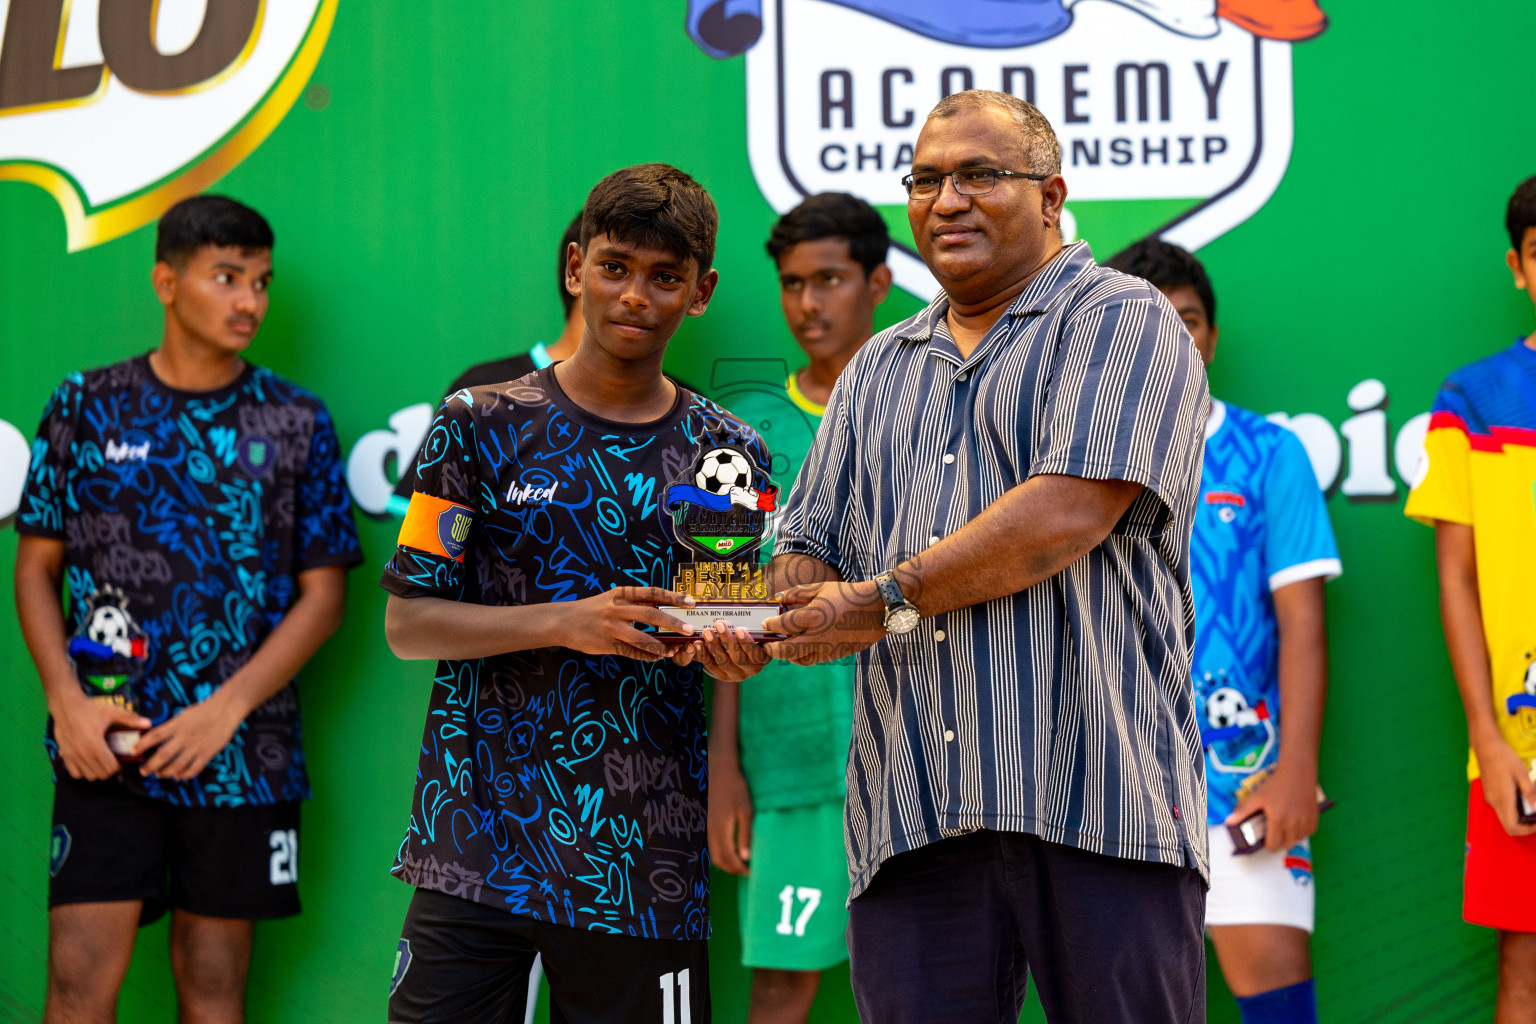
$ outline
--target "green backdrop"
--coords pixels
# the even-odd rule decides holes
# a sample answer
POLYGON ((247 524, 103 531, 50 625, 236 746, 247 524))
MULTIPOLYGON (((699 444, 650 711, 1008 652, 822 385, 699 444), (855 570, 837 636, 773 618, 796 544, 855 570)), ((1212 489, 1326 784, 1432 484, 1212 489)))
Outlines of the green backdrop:
MULTIPOLYGON (((431 400, 464 365, 554 338, 560 319, 551 270, 553 243, 595 179, 621 165, 660 159, 685 167, 710 189, 721 209, 720 288, 707 316, 686 324, 668 351, 668 370, 705 384, 712 351, 793 355, 762 244, 774 217, 747 164, 743 61, 708 59, 684 35, 682 2, 421 3, 344 0, 309 90, 264 144, 216 185, 264 211, 278 232, 272 310, 251 354, 324 396, 348 446, 399 407, 431 400)), ((1503 267, 1502 204, 1517 181, 1535 171, 1527 67, 1536 9, 1524 0, 1455 5, 1414 0, 1334 0, 1328 32, 1294 49, 1296 143, 1285 180, 1258 214, 1202 250, 1220 293, 1222 348, 1211 375, 1214 394, 1260 411, 1316 412, 1337 426, 1350 416, 1345 393, 1368 377, 1386 384, 1391 430, 1426 408, 1444 372, 1505 345, 1529 328, 1532 310, 1503 267)), ((1323 745, 1322 781, 1337 801, 1314 845, 1318 890, 1316 970, 1324 1019, 1464 1021, 1492 1012, 1494 937, 1459 920, 1465 797, 1464 730, 1438 627, 1430 532, 1403 519, 1401 484, 1394 500, 1329 500, 1346 574, 1328 587, 1333 684, 1323 745)), ((305 810, 301 918, 261 926, 250 987, 253 1021, 380 1021, 408 889, 386 874, 406 819, 431 669, 392 658, 382 639, 383 594, 374 583, 395 536, 389 520, 363 519, 368 566, 354 574, 345 626, 303 674, 302 691, 315 799, 305 810)), ((32 185, 0 182, 0 416, 30 437, 48 392, 66 372, 144 352, 158 341, 160 311, 149 290, 152 228, 69 255, 56 202, 32 185)), ((4 587, 0 622, 5 713, 0 728, 0 1020, 41 1019, 50 777, 40 744, 45 708, 4 587)), ((122 999, 123 1021, 170 1021, 173 1002, 163 923, 145 930, 122 999)), ((716 876, 713 976, 719 1020, 744 1019, 747 977, 736 961, 734 884, 716 876)), ((845 969, 829 973, 814 1019, 853 1021, 845 969)), ((1211 1020, 1236 1021, 1235 1009, 1213 976, 1211 1020)), ((881 327, 920 306, 899 292, 882 309, 881 327)), ((9 577, 15 540, 0 540, 0 570, 9 577)))

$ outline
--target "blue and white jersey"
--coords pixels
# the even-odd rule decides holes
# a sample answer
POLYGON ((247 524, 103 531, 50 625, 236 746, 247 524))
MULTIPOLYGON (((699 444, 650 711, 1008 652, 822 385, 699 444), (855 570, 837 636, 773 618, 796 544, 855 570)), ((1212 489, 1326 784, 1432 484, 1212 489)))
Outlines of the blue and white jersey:
POLYGON ((1278 672, 1278 632, 1272 593, 1289 584, 1314 577, 1335 578, 1343 570, 1323 498, 1303 445, 1289 431, 1252 412, 1214 400, 1207 426, 1199 505, 1192 537, 1191 572, 1197 623, 1193 670, 1206 763, 1208 823, 1219 824, 1234 810, 1243 780, 1275 763, 1278 756, 1281 714, 1278 672))

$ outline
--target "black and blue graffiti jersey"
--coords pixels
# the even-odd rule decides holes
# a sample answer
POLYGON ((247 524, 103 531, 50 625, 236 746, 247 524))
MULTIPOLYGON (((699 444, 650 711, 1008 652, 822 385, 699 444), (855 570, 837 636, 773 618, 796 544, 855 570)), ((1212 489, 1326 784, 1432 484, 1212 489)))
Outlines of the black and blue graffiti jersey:
MULTIPOLYGON (((430 699, 410 823, 393 870, 403 881, 543 921, 640 937, 697 939, 708 937, 707 768, 701 669, 545 648, 474 660, 440 661, 430 699)), ((718 407, 683 387, 667 416, 647 424, 612 423, 584 411, 565 396, 549 367, 512 382, 457 392, 445 400, 422 446, 410 511, 381 585, 394 594, 501 606, 579 600, 622 586, 671 586, 677 561, 692 561, 662 503, 666 485, 688 469, 701 443, 736 442, 768 465, 760 439, 718 407)))
MULTIPOLYGON (((185 393, 160 383, 145 356, 68 376, 45 407, 16 521, 18 533, 64 540, 70 658, 87 691, 128 691, 133 707, 157 724, 209 695, 245 664, 297 599, 296 574, 312 568, 356 565, 362 560, 335 431, 327 409, 315 395, 260 366, 248 365, 235 382, 213 392, 185 393)), ((309 798, 296 688, 292 682, 252 713, 197 778, 185 782, 120 773, 124 785, 149 797, 191 807, 263 804, 309 798)), ((50 720, 48 750, 56 761, 50 720)))

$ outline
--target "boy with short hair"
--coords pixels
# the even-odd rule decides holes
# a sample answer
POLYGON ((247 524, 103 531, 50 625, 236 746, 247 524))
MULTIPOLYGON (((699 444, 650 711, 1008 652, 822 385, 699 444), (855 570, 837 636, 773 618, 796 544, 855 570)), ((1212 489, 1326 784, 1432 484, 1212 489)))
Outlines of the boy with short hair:
POLYGON ((716 207, 701 185, 675 167, 649 163, 614 172, 592 189, 583 212, 580 245, 569 252, 567 283, 582 304, 585 334, 572 357, 511 382, 459 391, 444 402, 417 461, 413 497, 382 584, 389 592, 386 633, 397 656, 439 660, 423 739, 412 818, 393 872, 416 889, 400 940, 390 1001, 390 1021, 436 1023, 508 1019, 524 1009, 532 960, 541 956, 556 1012, 570 1022, 709 1020, 705 731, 698 654, 759 657, 712 628, 698 641, 671 650, 636 625, 693 630, 661 607, 693 603, 671 588, 677 562, 689 560, 665 506, 664 492, 709 446, 728 445, 763 467, 770 461, 757 435, 722 409, 662 375, 664 348, 685 317, 703 315, 715 288, 716 207))
MULTIPOLYGON (((469 388, 518 379, 535 370, 550 366, 573 355, 584 331, 584 323, 580 304, 566 286, 566 263, 571 245, 579 245, 582 215, 579 211, 567 226, 559 243, 558 258, 558 291, 564 316, 561 333, 553 344, 535 343, 524 353, 486 361, 472 365, 452 380, 442 399, 469 388)), ((414 477, 414 458, 411 465, 402 468, 386 509, 389 514, 403 518, 408 508, 414 477)), ((674 381, 689 390, 696 390, 690 384, 674 377, 674 381)))
MULTIPOLYGON (((1191 544, 1191 574, 1197 624, 1193 666, 1205 761, 1211 869, 1206 925, 1229 987, 1237 998, 1245 1024, 1312 1024, 1317 1018, 1308 942, 1315 918, 1309 838, 1318 825, 1317 759, 1328 676, 1323 584, 1343 571, 1323 498, 1302 444, 1286 430, 1256 414, 1213 398, 1207 424, 1199 506, 1191 544), (1262 811, 1268 829, 1263 851, 1238 856, 1227 828, 1262 811)), ((1149 237, 1116 256, 1108 265, 1152 282, 1173 303, 1207 366, 1213 359, 1218 335, 1215 294, 1201 261, 1178 246, 1149 237)))
POLYGON ((362 560, 333 424, 317 396, 242 357, 267 314, 273 234, 259 213, 225 197, 205 195, 178 202, 159 221, 152 281, 165 312, 161 344, 148 354, 67 377, 45 407, 17 521, 16 601, 21 628, 45 689, 50 715, 47 745, 56 783, 51 850, 47 1021, 111 1021, 139 926, 172 910, 171 962, 182 1020, 240 1021, 256 920, 297 915, 299 802, 310 797, 294 676, 338 626, 344 609, 345 571, 362 560))
MULTIPOLYGON (((1536 343, 1534 334, 1450 374, 1435 398, 1425 453, 1404 513, 1434 527, 1442 621, 1453 671, 1466 714, 1470 752, 1463 915, 1466 921, 1498 931, 1499 977, 1496 1019, 1500 1024, 1536 1021, 1536 826, 1536 813, 1522 819, 1521 808, 1536 812, 1536 605, 1529 592, 1536 575, 1536 343)), ((1523 181, 1508 201, 1505 220, 1511 246, 1505 257, 1516 286, 1536 301, 1536 176, 1523 181)))
MULTIPOLYGON (((584 329, 580 305, 566 287, 566 263, 570 246, 580 242, 581 216, 579 212, 567 226, 560 241, 558 256, 558 291, 565 319, 561 333, 552 346, 536 341, 526 352, 474 364, 454 378, 444 395, 444 399, 464 389, 518 379, 535 370, 544 368, 570 357, 575 351, 584 329)), ((400 467, 399 478, 387 506, 388 513, 403 518, 408 508, 415 476, 413 460, 411 465, 400 467)))
MULTIPOLYGON (((848 746, 852 732, 853 663, 848 660, 805 668, 776 660, 744 683, 716 681, 710 742, 711 787, 710 832, 712 858, 723 870, 745 877, 739 887, 744 965, 754 968, 749 1020, 757 1024, 806 1021, 823 971, 846 959, 848 880, 842 828, 848 746)), ((892 288, 887 224, 868 203, 844 192, 810 196, 776 223, 766 246, 779 274, 781 305, 788 327, 809 361, 782 381, 764 382, 722 399, 747 423, 763 431, 780 462, 774 468, 785 485, 794 480, 814 438, 838 375, 873 332, 873 314, 892 288)))

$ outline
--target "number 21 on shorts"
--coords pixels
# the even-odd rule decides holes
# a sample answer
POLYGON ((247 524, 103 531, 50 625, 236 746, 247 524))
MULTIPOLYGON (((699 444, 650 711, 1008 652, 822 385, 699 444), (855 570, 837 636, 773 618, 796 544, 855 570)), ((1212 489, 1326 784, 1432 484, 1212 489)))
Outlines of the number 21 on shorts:
POLYGON ((294 884, 297 880, 297 856, 298 838, 296 829, 277 829, 269 833, 269 844, 271 851, 269 862, 270 884, 275 885, 294 884))
POLYGON ((659 983, 662 993, 663 1009, 662 1024, 691 1024, 690 983, 690 968, 675 973, 669 972, 660 976, 659 983))
POLYGON ((822 890, 815 888, 786 885, 778 896, 782 906, 782 916, 776 927, 776 931, 779 935, 804 937, 809 920, 819 905, 822 895, 822 890), (802 908, 791 924, 793 904, 797 898, 802 904, 802 908))

